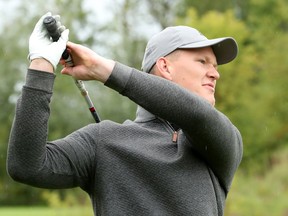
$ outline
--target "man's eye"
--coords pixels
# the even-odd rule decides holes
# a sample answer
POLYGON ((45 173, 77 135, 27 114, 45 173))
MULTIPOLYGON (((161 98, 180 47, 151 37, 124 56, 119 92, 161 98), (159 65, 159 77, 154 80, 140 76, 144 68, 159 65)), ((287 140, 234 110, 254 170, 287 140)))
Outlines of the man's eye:
POLYGON ((200 59, 199 62, 203 64, 207 63, 206 62, 204 59, 200 59))

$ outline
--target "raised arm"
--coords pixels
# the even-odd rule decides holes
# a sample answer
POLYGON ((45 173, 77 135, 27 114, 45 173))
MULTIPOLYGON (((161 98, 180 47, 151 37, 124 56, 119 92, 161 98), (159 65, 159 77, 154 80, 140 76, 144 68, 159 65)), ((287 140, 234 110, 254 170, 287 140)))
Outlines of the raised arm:
MULTIPOLYGON (((25 183, 35 185, 44 181, 46 176, 37 176, 41 172, 49 172, 48 168, 45 163, 49 157, 49 149, 46 148, 48 128, 48 121, 50 113, 49 103, 51 98, 55 76, 53 73, 66 46, 69 32, 68 30, 63 31, 60 38, 57 42, 52 42, 47 34, 43 25, 44 18, 52 13, 48 13, 40 18, 34 29, 29 41, 29 58, 31 62, 29 68, 26 78, 26 82, 23 87, 21 95, 16 106, 16 112, 10 136, 8 149, 7 166, 8 173, 16 180, 25 183)), ((58 187, 55 184, 51 187, 58 187)), ((55 18, 59 21, 59 16, 55 18)))

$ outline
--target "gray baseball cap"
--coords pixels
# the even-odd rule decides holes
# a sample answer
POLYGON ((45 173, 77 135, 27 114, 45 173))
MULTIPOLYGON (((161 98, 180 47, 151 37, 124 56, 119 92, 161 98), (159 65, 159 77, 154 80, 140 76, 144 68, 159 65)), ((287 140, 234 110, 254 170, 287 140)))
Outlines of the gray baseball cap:
POLYGON ((225 64, 233 60, 237 56, 238 50, 237 42, 231 37, 225 37, 213 39, 208 39, 196 29, 186 26, 175 26, 171 27, 168 27, 159 33, 153 36, 148 42, 146 47, 141 69, 144 71, 149 73, 152 68, 158 59, 162 57, 166 56, 177 49, 186 49, 195 48, 212 47, 217 60, 217 65, 225 64))

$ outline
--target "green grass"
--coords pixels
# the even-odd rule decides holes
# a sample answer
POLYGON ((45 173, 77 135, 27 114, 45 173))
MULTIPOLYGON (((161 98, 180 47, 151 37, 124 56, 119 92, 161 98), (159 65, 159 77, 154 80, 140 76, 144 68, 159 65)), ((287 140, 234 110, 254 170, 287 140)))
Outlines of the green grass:
POLYGON ((75 207, 59 208, 39 207, 0 207, 0 215, 3 216, 40 216, 38 215, 45 216, 93 216, 93 212, 91 207, 75 207))

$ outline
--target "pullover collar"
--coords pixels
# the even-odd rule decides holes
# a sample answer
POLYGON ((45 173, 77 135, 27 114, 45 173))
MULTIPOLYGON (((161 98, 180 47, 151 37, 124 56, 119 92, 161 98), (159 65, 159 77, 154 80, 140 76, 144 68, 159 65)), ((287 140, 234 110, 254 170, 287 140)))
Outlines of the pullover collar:
POLYGON ((156 116, 153 114, 149 112, 140 106, 138 106, 137 109, 136 113, 136 117, 135 122, 144 122, 156 119, 156 116))

